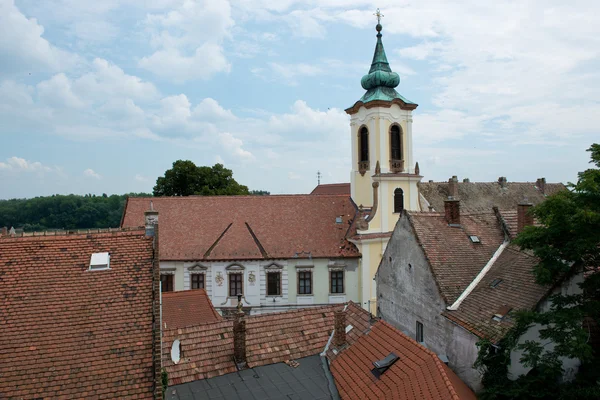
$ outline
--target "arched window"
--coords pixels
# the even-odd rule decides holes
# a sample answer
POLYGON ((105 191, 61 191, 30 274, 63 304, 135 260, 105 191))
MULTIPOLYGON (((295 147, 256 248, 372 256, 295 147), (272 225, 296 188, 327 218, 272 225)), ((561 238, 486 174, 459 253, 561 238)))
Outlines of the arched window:
POLYGON ((362 127, 360 131, 359 138, 359 161, 362 162, 368 162, 369 160, 369 143, 368 130, 366 127, 362 127))
POLYGON ((403 160, 402 154, 401 133, 401 128, 397 125, 393 125, 390 129, 390 133, 391 139, 390 137, 391 151, 391 160, 403 160))
POLYGON ((401 213, 403 209, 404 205, 403 191, 401 188, 397 188, 394 192, 394 213, 401 213))

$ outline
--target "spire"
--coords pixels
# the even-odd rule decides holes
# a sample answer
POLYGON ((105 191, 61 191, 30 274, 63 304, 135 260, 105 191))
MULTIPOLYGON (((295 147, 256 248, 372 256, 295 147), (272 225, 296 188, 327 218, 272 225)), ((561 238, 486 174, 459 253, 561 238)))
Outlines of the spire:
POLYGON ((355 107, 360 103, 367 103, 373 101, 392 101, 398 99, 410 109, 416 108, 416 104, 400 95, 395 89, 400 84, 400 78, 398 74, 392 71, 387 58, 382 41, 382 30, 381 19, 383 16, 378 8, 374 15, 377 17, 378 22, 376 26, 377 36, 377 40, 372 62, 370 69, 368 74, 363 76, 361 80, 361 86, 367 91, 357 103, 355 107))

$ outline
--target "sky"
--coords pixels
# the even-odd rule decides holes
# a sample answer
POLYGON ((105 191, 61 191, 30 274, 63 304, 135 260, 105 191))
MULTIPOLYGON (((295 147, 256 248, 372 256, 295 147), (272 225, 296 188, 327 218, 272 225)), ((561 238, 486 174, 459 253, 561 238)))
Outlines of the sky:
POLYGON ((0 0, 0 199, 60 194, 151 192, 156 181, 177 159, 191 160, 198 165, 225 164, 240 184, 274 193, 309 193, 317 183, 317 170, 322 173, 321 183, 349 182, 351 166, 349 117, 344 111, 364 95, 359 80, 369 70, 376 39, 374 10, 379 7, 383 15, 383 41, 391 68, 401 76, 398 92, 420 106, 413 113, 413 151, 425 180, 443 181, 454 175, 474 181, 496 181, 500 175, 511 181, 576 181, 578 172, 588 168, 590 143, 600 142, 600 1, 505 1, 311 0, 0 0))

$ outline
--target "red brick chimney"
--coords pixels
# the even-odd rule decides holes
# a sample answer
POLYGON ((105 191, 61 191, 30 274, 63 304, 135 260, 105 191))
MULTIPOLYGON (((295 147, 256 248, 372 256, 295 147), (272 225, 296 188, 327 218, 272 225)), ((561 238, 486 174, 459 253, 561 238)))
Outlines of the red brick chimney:
POLYGON ((8 228, 6 227, 2 227, 0 230, 0 236, 7 236, 8 234, 8 228))
POLYGON ((531 208, 533 205, 526 200, 524 200, 518 204, 517 209, 517 233, 521 233, 524 227, 533 225, 534 221, 533 216, 530 212, 531 208))
POLYGON ((538 178, 536 181, 536 186, 541 193, 544 194, 545 194, 546 184, 546 180, 543 176, 542 178, 538 178))
POLYGON ((445 211, 445 218, 448 224, 456 225, 460 225, 460 204, 459 200, 453 199, 449 199, 444 201, 445 211))
POLYGON ((448 186, 449 194, 447 194, 455 200, 458 196, 458 181, 457 176, 452 176, 448 181, 448 186))
POLYGON ((342 310, 338 311, 334 311, 334 335, 333 342, 334 346, 339 347, 346 345, 346 312, 342 310))
POLYGON ((244 368, 246 365, 246 325, 245 316, 243 312, 241 313, 236 313, 233 324, 234 342, 234 360, 237 364, 240 369, 244 368))
POLYGON ((503 188, 503 189, 507 187, 507 178, 502 176, 498 178, 498 182, 501 188, 503 188))

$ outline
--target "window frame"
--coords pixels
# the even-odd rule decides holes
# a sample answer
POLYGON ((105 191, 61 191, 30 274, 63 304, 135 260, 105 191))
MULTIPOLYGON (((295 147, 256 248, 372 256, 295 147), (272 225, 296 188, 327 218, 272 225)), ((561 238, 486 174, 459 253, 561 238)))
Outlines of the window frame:
POLYGON ((399 161, 403 160, 402 137, 402 129, 400 125, 396 124, 392 124, 390 127, 390 159, 395 161, 399 161), (396 132, 394 128, 397 128, 397 133, 398 143, 397 150, 399 157, 394 157, 394 136, 396 132))
POLYGON ((193 290, 202 289, 206 289, 206 275, 203 273, 192 273, 190 279, 190 289, 193 290), (198 287, 194 288, 194 278, 199 279, 197 278, 201 278, 202 287, 198 287))
MULTIPOLYGON (((311 270, 306 269, 304 270, 298 270, 297 273, 297 294, 303 296, 312 296, 313 294, 313 271, 311 270), (306 280, 308 279, 310 291, 309 293, 301 293, 301 280, 307 281, 306 280), (310 274, 308 278, 301 278, 301 274, 310 274)), ((304 285, 305 289, 306 289, 306 284, 304 285)))
POLYGON ((174 274, 172 273, 162 273, 162 271, 160 275, 161 287, 161 292, 171 292, 175 291, 174 288, 174 274), (165 279, 168 283, 169 284, 165 285, 165 281, 162 279, 165 279))
POLYGON ((271 297, 278 297, 282 296, 282 272, 280 271, 267 271, 266 276, 266 296, 271 297), (272 276, 276 276, 277 281, 276 279, 277 287, 276 294, 273 294, 269 293, 270 289, 270 279, 272 276))
POLYGON ((364 162, 368 163, 370 161, 369 144, 369 131, 367 127, 363 125, 359 128, 358 133, 358 160, 360 164, 364 162), (363 144, 363 132, 365 137, 363 144), (366 158, 363 158, 363 155, 366 155, 366 158))
POLYGON ((418 343, 424 343, 424 326, 421 322, 417 320, 416 322, 416 326, 415 339, 418 343))
POLYGON ((345 294, 345 270, 343 269, 330 269, 329 272, 329 293, 332 295, 338 295, 345 294), (339 277, 336 277, 335 280, 337 282, 335 286, 338 291, 333 292, 333 286, 334 280, 333 276, 334 272, 336 274, 340 273, 342 274, 341 279, 341 291, 339 291, 339 277))
MULTIPOLYGON (((228 292, 229 296, 227 297, 237 297, 240 293, 243 297, 244 293, 244 274, 242 273, 237 272, 233 273, 229 273, 228 276, 228 292), (236 280, 239 278, 239 282, 240 290, 235 292, 232 296, 232 279, 234 276, 236 280)), ((236 287, 238 282, 234 282, 236 287)))
POLYGON ((404 193, 403 189, 398 187, 394 190, 393 195, 393 213, 398 214, 402 213, 404 209, 404 193), (398 211, 398 202, 397 197, 401 198, 400 202, 401 202, 400 208, 398 211))

